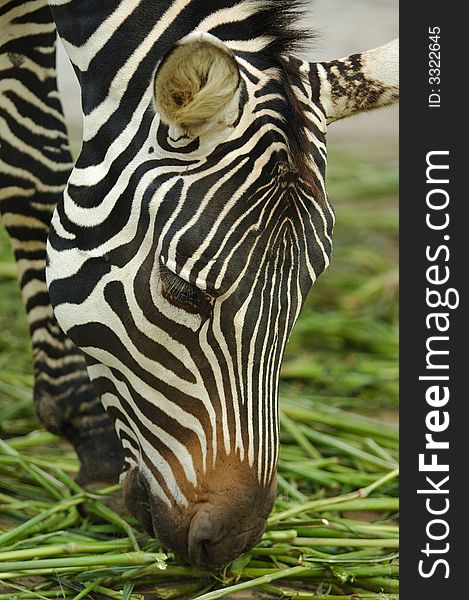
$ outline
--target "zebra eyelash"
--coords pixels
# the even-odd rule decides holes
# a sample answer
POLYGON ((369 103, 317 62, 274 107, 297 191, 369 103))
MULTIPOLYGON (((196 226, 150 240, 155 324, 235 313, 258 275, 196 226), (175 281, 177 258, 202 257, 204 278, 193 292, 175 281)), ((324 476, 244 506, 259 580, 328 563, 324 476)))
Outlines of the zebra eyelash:
POLYGON ((187 303, 197 306, 202 296, 202 292, 195 286, 187 282, 164 266, 160 265, 160 275, 163 294, 171 300, 178 302, 187 303))

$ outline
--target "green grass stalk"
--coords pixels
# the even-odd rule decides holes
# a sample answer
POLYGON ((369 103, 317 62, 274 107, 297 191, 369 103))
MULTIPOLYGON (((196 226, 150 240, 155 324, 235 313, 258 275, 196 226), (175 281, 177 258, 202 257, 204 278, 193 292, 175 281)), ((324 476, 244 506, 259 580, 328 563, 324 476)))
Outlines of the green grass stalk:
POLYGON ((294 440, 307 456, 313 459, 321 459, 322 456, 318 449, 311 443, 301 430, 299 426, 288 416, 286 411, 281 407, 280 414, 280 423, 282 428, 289 433, 294 440))
MULTIPOLYGON (((222 597, 236 592, 254 588, 270 583, 278 579, 282 579, 306 573, 311 571, 312 567, 296 566, 256 577, 248 581, 243 582, 220 589, 212 591, 197 597, 193 600, 216 600, 222 597)), ((247 576, 247 570, 243 571, 244 576, 247 576)))
POLYGON ((315 511, 327 507, 329 511, 333 505, 338 505, 348 501, 360 499, 366 499, 369 494, 380 487, 398 476, 399 472, 396 468, 368 486, 351 493, 336 497, 319 499, 302 505, 300 505, 279 513, 274 513, 268 520, 268 525, 271 526, 275 523, 302 513, 315 511))
POLYGON ((78 496, 73 496, 59 502, 52 507, 33 517, 15 528, 0 535, 0 547, 7 543, 30 534, 34 530, 35 526, 42 523, 58 512, 64 512, 74 507, 83 502, 84 498, 82 494, 78 496))

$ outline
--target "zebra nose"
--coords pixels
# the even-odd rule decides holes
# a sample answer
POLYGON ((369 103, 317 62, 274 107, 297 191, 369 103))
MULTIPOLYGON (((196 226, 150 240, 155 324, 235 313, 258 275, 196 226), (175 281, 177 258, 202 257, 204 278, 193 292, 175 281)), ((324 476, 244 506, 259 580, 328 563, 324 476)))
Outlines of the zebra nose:
POLYGON ((205 566, 210 568, 215 561, 215 557, 213 551, 214 547, 219 539, 222 527, 220 522, 215 522, 209 511, 205 507, 197 512, 191 521, 188 533, 188 539, 187 541, 189 560, 193 563, 200 566, 205 566))
POLYGON ((199 567, 207 569, 214 569, 223 566, 235 558, 244 551, 250 549, 261 538, 266 522, 265 518, 256 518, 250 523, 248 528, 237 532, 239 525, 238 518, 234 515, 227 515, 212 505, 204 505, 196 513, 192 519, 189 527, 187 539, 187 553, 190 562, 199 567))

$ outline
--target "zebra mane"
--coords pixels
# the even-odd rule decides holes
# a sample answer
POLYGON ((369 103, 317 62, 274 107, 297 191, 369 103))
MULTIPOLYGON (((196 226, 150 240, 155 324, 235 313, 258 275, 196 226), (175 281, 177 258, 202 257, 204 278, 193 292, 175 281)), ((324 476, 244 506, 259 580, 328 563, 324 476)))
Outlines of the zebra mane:
POLYGON ((270 42, 264 50, 271 56, 281 60, 290 54, 305 50, 315 38, 315 32, 298 27, 298 23, 305 15, 311 2, 307 0, 253 0, 252 4, 255 11, 251 20, 252 28, 249 32, 253 36, 270 38, 270 42))
POLYGON ((311 187, 315 196, 320 201, 322 194, 309 165, 310 159, 310 144, 306 131, 311 128, 310 121, 303 106, 299 101, 293 89, 293 81, 299 77, 296 61, 290 61, 291 55, 297 52, 303 52, 311 46, 316 37, 316 31, 304 29, 298 26, 299 22, 305 15, 312 4, 311 0, 246 0, 253 6, 253 13, 244 24, 246 28, 246 35, 257 38, 262 37, 267 38, 269 42, 262 51, 256 54, 255 63, 259 68, 265 69, 273 66, 277 68, 280 74, 280 83, 284 91, 286 103, 283 116, 286 123, 290 124, 288 131, 290 150, 293 166, 296 175, 311 187))

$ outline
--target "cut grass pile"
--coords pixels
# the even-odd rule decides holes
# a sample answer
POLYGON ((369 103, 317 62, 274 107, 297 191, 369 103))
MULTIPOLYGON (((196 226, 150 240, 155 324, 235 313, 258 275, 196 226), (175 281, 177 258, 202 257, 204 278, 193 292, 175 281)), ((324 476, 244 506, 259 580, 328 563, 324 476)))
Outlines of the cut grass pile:
POLYGON ((397 525, 398 498, 397 475, 397 428, 384 420, 396 421, 397 395, 397 181, 395 167, 372 164, 332 152, 328 179, 337 214, 333 263, 314 287, 289 342, 282 371, 281 434, 277 503, 261 543, 219 573, 197 572, 172 555, 163 553, 155 540, 148 537, 131 517, 122 518, 114 509, 117 487, 87 493, 72 480, 78 464, 71 448, 40 428, 32 407, 32 370, 27 329, 6 235, 0 227, 0 439, 0 568, 0 600, 47 598, 124 598, 222 598, 241 590, 259 592, 271 598, 357 600, 366 599, 393 600, 398 598, 397 525))
POLYGON ((72 480, 77 468, 76 458, 49 433, 37 432, 0 442, 0 581, 5 589, 0 600, 18 598, 63 598, 104 597, 124 599, 189 597, 207 600, 220 598, 239 590, 257 589, 273 597, 313 599, 342 598, 374 598, 384 600, 398 597, 398 530, 395 519, 398 510, 397 427, 345 412, 313 400, 291 401, 284 399, 281 404, 282 438, 278 477, 279 495, 261 543, 221 572, 207 573, 185 565, 176 557, 161 551, 156 540, 149 538, 132 518, 123 519, 107 503, 117 494, 116 487, 88 493, 72 480))

